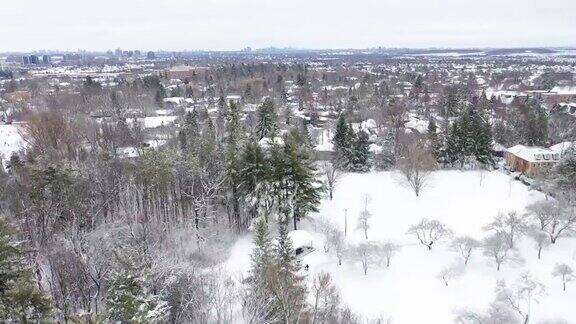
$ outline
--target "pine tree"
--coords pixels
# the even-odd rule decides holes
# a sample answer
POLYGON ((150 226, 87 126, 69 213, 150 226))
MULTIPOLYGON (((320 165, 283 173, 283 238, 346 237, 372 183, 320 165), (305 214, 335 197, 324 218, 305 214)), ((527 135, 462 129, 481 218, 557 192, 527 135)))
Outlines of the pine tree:
POLYGON ((232 214, 232 218, 235 226, 239 231, 243 225, 241 221, 239 188, 241 176, 241 163, 239 155, 241 142, 241 134, 242 127, 240 121, 240 112, 238 107, 232 100, 229 105, 228 119, 226 126, 226 151, 225 155, 226 161, 227 184, 231 194, 232 214))
POLYGON ((259 219, 256 224, 254 236, 254 249, 251 258, 252 265, 251 266, 251 276, 256 276, 265 273, 265 269, 271 265, 273 260, 273 247, 268 228, 268 223, 263 219, 259 219))
POLYGON ((282 322, 287 323, 293 322, 297 319, 299 314, 305 306, 307 293, 303 278, 297 272, 299 269, 292 243, 288 235, 288 223, 284 220, 279 223, 279 233, 275 249, 276 262, 268 277, 268 284, 274 296, 273 303, 273 309, 282 322))
POLYGON ((257 217, 262 216, 267 220, 273 204, 272 182, 271 175, 272 170, 270 163, 261 148, 259 144, 255 142, 251 142, 246 145, 242 157, 241 176, 240 189, 247 203, 252 209, 253 212, 252 217, 257 217))
POLYGON ((270 137, 274 133, 276 129, 276 113, 274 109, 274 104, 271 98, 266 98, 264 102, 259 106, 258 111, 258 123, 256 133, 259 139, 266 137, 270 137))
POLYGON ((150 293, 143 287, 141 279, 127 271, 123 271, 113 275, 112 279, 109 285, 106 301, 108 308, 108 319, 124 323, 142 324, 147 323, 162 323, 166 321, 170 314, 170 306, 158 296, 150 293))
POLYGON ((198 115, 195 108, 192 112, 188 112, 185 116, 184 120, 184 124, 178 135, 181 150, 190 152, 194 151, 195 145, 197 144, 198 138, 200 134, 200 127, 198 121, 198 115))
POLYGON ((154 100, 155 103, 158 108, 162 108, 164 107, 164 103, 163 100, 166 96, 164 87, 160 84, 156 91, 155 95, 154 100))
POLYGON ((277 243, 275 248, 275 252, 277 260, 277 264, 280 269, 285 271, 294 272, 298 270, 296 261, 295 256, 295 252, 293 248, 292 243, 288 235, 288 226, 286 220, 280 220, 279 225, 278 236, 277 243))
POLYGON ((437 130, 437 126, 434 118, 430 118, 427 131, 429 143, 431 150, 432 153, 437 160, 441 157, 441 153, 442 147, 438 134, 437 130))
POLYGON ((4 222, 0 219, 0 318, 8 323, 16 323, 41 322, 49 317, 51 310, 50 301, 43 293, 39 291, 36 284, 33 279, 32 271, 25 266, 23 262, 22 253, 18 245, 13 242, 12 237, 12 233, 4 222))
POLYGON ((270 271, 274 263, 274 247, 271 240, 267 224, 264 219, 260 219, 256 224, 254 235, 254 247, 251 256, 251 267, 247 281, 247 299, 245 302, 250 305, 249 309, 253 312, 253 317, 262 321, 269 320, 273 317, 272 306, 273 295, 269 289, 270 288, 268 283, 270 271))
POLYGON ((346 122, 345 116, 341 114, 337 122, 336 129, 333 139, 335 164, 338 168, 343 169, 348 169, 350 156, 351 151, 353 142, 353 131, 346 122))
POLYGON ((226 101, 223 95, 221 95, 218 101, 217 112, 216 125, 217 131, 220 135, 224 130, 224 126, 227 118, 227 111, 228 107, 226 103, 226 101))
POLYGON ((356 172, 365 172, 369 171, 370 167, 370 160, 371 154, 369 150, 369 141, 368 134, 361 130, 355 137, 355 141, 352 149, 352 153, 350 166, 350 170, 356 172))
POLYGON ((446 149, 444 153, 444 159, 446 163, 454 163, 458 162, 462 168, 470 157, 481 163, 487 165, 493 163, 492 137, 491 126, 480 116, 474 108, 469 108, 462 111, 458 118, 452 124, 447 137, 446 149))
POLYGON ((297 222, 307 215, 307 213, 316 211, 320 201, 321 186, 316 177, 316 169, 309 150, 303 144, 302 135, 296 131, 293 131, 287 136, 284 150, 285 154, 284 179, 283 197, 279 200, 284 206, 283 211, 286 219, 291 215, 294 225, 294 229, 297 230, 297 222))
POLYGON ((395 133, 391 128, 387 129, 384 137, 381 143, 382 148, 382 152, 379 156, 379 158, 376 162, 376 167, 380 169, 387 170, 394 166, 396 164, 395 145, 395 133))

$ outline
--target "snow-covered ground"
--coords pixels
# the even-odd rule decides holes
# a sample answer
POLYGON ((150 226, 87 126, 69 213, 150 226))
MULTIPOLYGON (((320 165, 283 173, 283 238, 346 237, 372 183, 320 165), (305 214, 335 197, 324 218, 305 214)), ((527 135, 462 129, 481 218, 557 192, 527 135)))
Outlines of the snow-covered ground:
MULTIPOLYGON (((356 220, 363 205, 362 199, 366 193, 372 197, 368 208, 372 214, 368 235, 370 240, 391 240, 403 246, 400 252, 392 259, 390 268, 370 268, 365 276, 360 264, 345 260, 340 267, 335 257, 322 251, 324 236, 314 231, 313 221, 302 223, 302 227, 312 233, 316 250, 303 258, 303 262, 310 267, 309 276, 322 271, 330 272, 341 291, 343 302, 353 310, 369 318, 382 317, 390 319, 392 323, 453 323, 455 309, 466 307, 476 310, 485 310, 493 299, 497 280, 504 280, 510 284, 527 271, 546 286, 548 294, 532 305, 531 324, 550 319, 563 319, 569 322, 576 321, 576 283, 569 284, 567 291, 563 293, 560 280, 551 276, 555 263, 566 263, 576 267, 576 238, 562 238, 554 245, 543 251, 542 259, 538 260, 533 241, 527 237, 518 242, 518 246, 525 263, 521 264, 504 264, 500 271, 496 271, 496 266, 478 250, 474 253, 463 275, 451 281, 447 288, 437 276, 441 269, 458 261, 458 255, 449 249, 447 242, 438 243, 431 251, 416 242, 416 238, 406 234, 409 227, 419 222, 422 218, 437 219, 448 225, 456 235, 469 235, 481 239, 486 233, 481 228, 492 221, 499 212, 516 211, 523 214, 526 205, 544 197, 539 192, 531 191, 524 185, 497 171, 480 173, 476 171, 438 171, 420 197, 416 197, 412 191, 399 183, 399 174, 392 172, 361 174, 348 174, 339 181, 332 201, 323 200, 319 213, 312 215, 312 219, 323 217, 331 219, 343 229, 345 210, 348 216, 347 242, 356 243, 364 240, 363 232, 355 230, 356 220)), ((225 266, 230 272, 246 271, 250 265, 249 256, 252 246, 250 236, 245 236, 236 243, 225 266)))
POLYGON ((9 159, 13 152, 20 150, 24 144, 24 142, 19 132, 19 124, 12 124, 8 125, 0 124, 0 160, 2 163, 1 165, 5 165, 5 162, 9 159))
MULTIPOLYGON (((143 120, 143 127, 146 128, 154 128, 158 127, 171 125, 178 117, 179 116, 172 116, 163 115, 159 116, 153 116, 145 117, 143 120)), ((128 118, 126 119, 127 123, 133 123, 135 119, 134 118, 128 118)), ((136 119, 138 122, 142 122, 142 119, 136 119)))

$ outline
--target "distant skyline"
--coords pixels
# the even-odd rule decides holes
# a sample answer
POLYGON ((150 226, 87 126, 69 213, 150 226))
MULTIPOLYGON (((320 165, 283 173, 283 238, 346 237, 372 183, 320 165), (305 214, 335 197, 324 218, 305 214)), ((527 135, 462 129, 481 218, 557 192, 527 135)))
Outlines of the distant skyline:
POLYGON ((63 0, 44 1, 20 0, 2 3, 0 13, 0 52, 46 50, 74 51, 78 49, 101 51, 118 48, 127 49, 179 51, 186 50, 236 50, 249 46, 255 49, 268 47, 318 49, 372 48, 377 47, 400 48, 576 47, 576 0, 437 0, 362 0, 352 1, 330 0, 202 0, 198 1, 172 0, 155 1, 133 0, 101 0, 94 2, 63 0))

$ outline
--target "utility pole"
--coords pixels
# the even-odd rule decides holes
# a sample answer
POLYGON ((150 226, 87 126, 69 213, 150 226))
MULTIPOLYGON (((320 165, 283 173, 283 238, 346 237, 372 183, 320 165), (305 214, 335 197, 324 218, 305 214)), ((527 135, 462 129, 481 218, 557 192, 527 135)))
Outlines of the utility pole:
POLYGON ((345 236, 346 238, 347 232, 347 209, 345 209, 345 226, 344 230, 345 236))

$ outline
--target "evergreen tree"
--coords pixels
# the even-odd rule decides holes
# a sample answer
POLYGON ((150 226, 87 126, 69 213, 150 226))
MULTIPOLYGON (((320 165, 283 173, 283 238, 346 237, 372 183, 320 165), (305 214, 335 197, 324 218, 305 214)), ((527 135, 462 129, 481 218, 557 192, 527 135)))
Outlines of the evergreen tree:
POLYGON ((226 154, 225 152, 226 166, 227 182, 230 193, 232 208, 232 219, 236 228, 240 230, 243 225, 241 221, 240 208, 240 202, 239 187, 241 179, 241 162, 239 154, 240 150, 242 130, 242 126, 240 122, 240 113, 239 108, 232 100, 229 104, 228 120, 226 126, 226 154))
POLYGON ((106 300, 108 311, 108 318, 113 321, 118 321, 123 323, 127 323, 135 316, 139 306, 138 297, 141 292, 141 288, 135 277, 127 272, 115 273, 110 281, 106 300))
POLYGON ((274 317, 271 305, 273 304, 273 295, 268 284, 269 276, 270 271, 274 263, 274 247, 271 240, 267 223, 263 218, 257 221, 254 234, 254 247, 251 256, 251 267, 247 281, 247 298, 246 302, 252 306, 248 308, 254 312, 253 317, 261 321, 270 321, 274 317))
POLYGON ((273 309, 282 322, 287 323, 295 322, 303 308, 305 308, 307 291, 302 277, 297 272, 299 269, 292 243, 288 235, 288 223, 284 220, 279 223, 279 234, 275 248, 276 263, 268 277, 268 284, 274 296, 273 303, 273 309))
POLYGON ((158 108, 162 108, 164 107, 164 103, 163 100, 166 96, 164 87, 160 84, 156 91, 155 95, 154 100, 155 103, 158 108))
POLYGON ((282 182, 283 185, 281 197, 278 202, 283 205, 282 210, 286 220, 291 216, 293 220, 295 231, 297 228, 297 222, 307 215, 307 213, 316 211, 320 201, 321 186, 319 182, 316 178, 316 169, 312 158, 309 151, 303 144, 302 135, 296 131, 292 131, 286 138, 285 142, 284 153, 285 154, 283 172, 284 178, 282 182))
POLYGON ((369 171, 370 167, 370 161, 371 153, 369 150, 369 141, 368 134, 361 130, 355 137, 355 141, 352 148, 352 152, 351 161, 349 169, 355 172, 365 172, 369 171))
POLYGON ((224 127, 227 117, 227 111, 228 107, 227 106, 226 101, 223 95, 221 95, 218 100, 217 113, 216 123, 217 131, 218 133, 222 133, 224 131, 224 127))
POLYGON ((39 291, 36 284, 33 279, 32 271, 26 267, 23 261, 22 254, 17 244, 13 242, 11 237, 12 233, 3 221, 0 219, 0 319, 9 323, 17 323, 40 322, 48 317, 51 312, 51 307, 48 299, 43 293, 39 291))
POLYGON ((184 124, 178 135, 181 150, 190 152, 195 150, 193 149, 197 143, 200 133, 200 127, 198 121, 198 114, 195 109, 191 112, 189 112, 185 115, 184 124))
POLYGON ((353 130, 348 127, 350 127, 346 122, 344 114, 341 114, 337 122, 335 133, 333 139, 335 164, 338 168, 343 169, 348 169, 349 165, 349 159, 351 155, 351 151, 353 143, 353 130))
POLYGON ((259 106, 258 111, 258 123, 256 131, 259 140, 264 137, 271 137, 276 129, 276 113, 274 109, 274 104, 271 98, 266 98, 264 102, 259 106))
POLYGON ((122 323, 140 324, 149 323, 164 323, 170 317, 170 306, 158 296, 147 292, 143 286, 141 278, 137 277, 127 271, 114 274, 109 286, 108 293, 106 300, 108 307, 108 319, 122 323))
POLYGON ((297 265, 295 254, 290 238, 288 236, 288 226, 286 220, 280 220, 278 234, 277 243, 275 247, 276 261, 279 268, 284 271, 294 272, 298 270, 297 265))
POLYGON ((395 145, 395 133, 392 129, 388 128, 381 143, 382 148, 382 152, 379 156, 379 158, 376 162, 376 167, 380 169, 387 170, 394 166, 396 164, 395 145))
POLYGON ((263 279, 266 268, 272 264, 273 258, 273 247, 267 223, 264 219, 259 219, 256 224, 254 236, 254 248, 251 257, 251 277, 256 278, 263 279))
POLYGON ((472 157, 481 164, 488 165, 493 164, 492 134, 490 125, 480 116, 474 108, 469 108, 462 111, 458 118, 453 122, 448 133, 445 152, 444 153, 444 162, 449 163, 454 163, 458 162, 462 168, 472 157))
POLYGON ((255 142, 252 142, 247 144, 242 155, 241 178, 240 189, 248 205, 252 210, 252 218, 262 216, 267 220, 272 208, 274 199, 272 191, 271 166, 263 151, 259 144, 255 142))
POLYGON ((437 126, 434 118, 430 118, 427 131, 429 143, 431 150, 432 153, 437 160, 441 157, 441 153, 442 147, 438 134, 437 130, 437 126))

